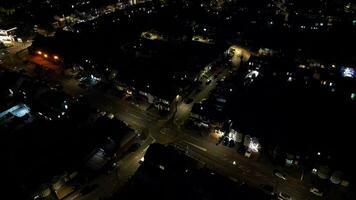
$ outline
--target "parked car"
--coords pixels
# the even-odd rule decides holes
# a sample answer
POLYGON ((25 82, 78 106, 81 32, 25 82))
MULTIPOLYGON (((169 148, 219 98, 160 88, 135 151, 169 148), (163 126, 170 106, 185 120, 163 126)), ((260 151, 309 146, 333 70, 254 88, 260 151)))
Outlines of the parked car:
POLYGON ((228 146, 229 142, 229 138, 227 137, 226 136, 223 140, 223 144, 224 146, 228 146))
POLYGON ((292 200, 292 197, 289 195, 283 192, 280 192, 278 195, 278 199, 281 200, 292 200))
POLYGON ((321 196, 323 196, 323 192, 318 189, 319 188, 312 187, 310 190, 310 192, 317 196, 323 197, 321 196))
POLYGON ((287 180, 286 175, 281 172, 278 170, 274 170, 273 173, 276 177, 281 178, 279 179, 287 180))
POLYGON ((129 147, 128 152, 131 153, 137 151, 141 146, 141 144, 139 143, 135 143, 133 144, 129 147))
POLYGON ((249 149, 248 148, 245 152, 244 156, 247 158, 250 158, 252 153, 253 152, 249 149))
POLYGON ((260 190, 261 190, 265 193, 269 195, 274 196, 274 190, 273 186, 265 184, 260 184, 259 186, 260 190))
POLYGON ((195 101, 191 98, 189 98, 183 101, 187 104, 193 103, 191 102, 195 101))
POLYGON ((107 116, 109 119, 114 119, 115 117, 116 116, 112 113, 108 113, 107 116))
POLYGON ((234 140, 230 140, 229 143, 229 145, 228 146, 232 148, 233 147, 234 147, 236 143, 235 142, 234 140))

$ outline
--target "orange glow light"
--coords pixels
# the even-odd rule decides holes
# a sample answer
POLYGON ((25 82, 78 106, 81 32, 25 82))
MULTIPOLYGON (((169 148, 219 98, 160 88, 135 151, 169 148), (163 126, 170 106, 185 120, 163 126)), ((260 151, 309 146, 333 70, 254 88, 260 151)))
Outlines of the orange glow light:
POLYGON ((57 60, 60 58, 57 56, 53 56, 54 59, 57 60))
POLYGON ((42 55, 42 52, 41 51, 37 51, 38 56, 39 55, 42 55))
POLYGON ((43 57, 48 58, 48 55, 46 54, 43 55, 45 56, 43 57))

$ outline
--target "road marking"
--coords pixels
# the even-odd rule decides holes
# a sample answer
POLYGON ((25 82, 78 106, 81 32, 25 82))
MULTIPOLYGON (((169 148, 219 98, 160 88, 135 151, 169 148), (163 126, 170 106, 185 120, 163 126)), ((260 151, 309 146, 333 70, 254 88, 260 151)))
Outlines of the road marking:
POLYGON ((184 142, 192 146, 193 146, 198 149, 206 152, 207 150, 207 149, 192 143, 185 140, 182 141, 184 142))
POLYGON ((235 182, 238 182, 238 179, 235 178, 230 176, 229 179, 235 182))
MULTIPOLYGON (((156 139, 151 135, 149 135, 149 139, 150 137, 153 141, 152 140, 151 144, 156 142, 156 139)), ((148 147, 147 146, 147 148, 148 148, 148 147)), ((146 150, 147 150, 147 149, 146 148, 146 150)))

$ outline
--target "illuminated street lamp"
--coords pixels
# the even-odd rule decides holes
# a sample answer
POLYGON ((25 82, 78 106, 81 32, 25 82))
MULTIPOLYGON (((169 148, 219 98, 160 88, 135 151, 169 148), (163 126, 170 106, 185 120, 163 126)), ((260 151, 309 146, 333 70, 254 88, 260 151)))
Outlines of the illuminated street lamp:
POLYGON ((55 56, 52 57, 56 60, 60 59, 59 58, 59 57, 55 55, 55 56))
POLYGON ((43 57, 48 58, 48 55, 46 54, 43 55, 45 56, 43 57))
POLYGON ((249 144, 249 149, 250 149, 254 152, 258 152, 259 146, 258 142, 257 144, 252 142, 249 144))
POLYGON ((257 139, 258 138, 252 138, 248 146, 248 149, 256 153, 258 153, 260 148, 260 145, 257 139))
POLYGON ((42 55, 42 52, 41 51, 37 51, 38 56, 39 55, 42 55))

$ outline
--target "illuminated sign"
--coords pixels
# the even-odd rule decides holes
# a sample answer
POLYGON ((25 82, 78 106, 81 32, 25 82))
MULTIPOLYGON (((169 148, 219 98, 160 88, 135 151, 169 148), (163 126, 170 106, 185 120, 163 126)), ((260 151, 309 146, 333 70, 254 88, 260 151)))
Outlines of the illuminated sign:
POLYGON ((30 113, 30 111, 29 107, 28 107, 24 104, 20 104, 15 106, 14 106, 7 110, 1 113, 0 114, 0 118, 1 118, 8 114, 9 113, 10 113, 14 116, 21 118, 22 117, 29 113, 30 113))
POLYGON ((341 74, 343 77, 350 78, 356 78, 356 70, 354 68, 346 67, 341 67, 341 74))

